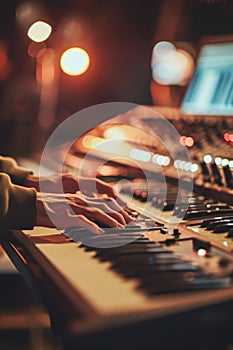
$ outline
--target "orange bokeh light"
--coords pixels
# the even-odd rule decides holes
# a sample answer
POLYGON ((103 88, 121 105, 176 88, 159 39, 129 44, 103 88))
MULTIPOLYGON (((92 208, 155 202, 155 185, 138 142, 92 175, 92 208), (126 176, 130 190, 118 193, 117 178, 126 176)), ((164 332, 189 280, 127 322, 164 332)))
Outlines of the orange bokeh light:
POLYGON ((88 68, 90 64, 90 59, 88 54, 84 49, 76 47, 74 47, 66 50, 62 55, 60 60, 60 64, 62 71, 68 75, 75 76, 80 75, 87 71, 88 68))

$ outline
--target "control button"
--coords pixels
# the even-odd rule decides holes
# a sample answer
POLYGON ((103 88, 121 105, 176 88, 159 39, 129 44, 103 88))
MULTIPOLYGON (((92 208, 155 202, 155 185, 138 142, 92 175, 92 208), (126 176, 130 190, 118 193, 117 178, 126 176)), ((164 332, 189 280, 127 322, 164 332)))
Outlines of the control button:
POLYGON ((177 228, 173 230, 173 236, 176 238, 178 238, 181 234, 179 230, 179 228, 178 230, 177 228))

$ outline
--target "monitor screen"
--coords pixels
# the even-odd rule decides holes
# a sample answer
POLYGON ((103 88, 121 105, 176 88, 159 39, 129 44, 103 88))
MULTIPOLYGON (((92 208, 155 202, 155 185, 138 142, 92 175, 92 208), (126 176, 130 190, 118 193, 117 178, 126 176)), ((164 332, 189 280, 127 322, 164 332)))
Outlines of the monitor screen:
POLYGON ((233 42, 229 43, 215 43, 204 45, 201 49, 197 62, 195 72, 182 102, 181 107, 184 112, 190 114, 219 115, 233 115, 233 42))

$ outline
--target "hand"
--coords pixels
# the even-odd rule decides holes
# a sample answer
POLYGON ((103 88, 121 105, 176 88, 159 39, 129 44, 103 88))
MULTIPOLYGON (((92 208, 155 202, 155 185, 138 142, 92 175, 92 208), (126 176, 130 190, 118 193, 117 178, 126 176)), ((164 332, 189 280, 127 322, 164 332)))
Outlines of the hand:
POLYGON ((26 180, 25 185, 27 187, 33 187, 38 191, 40 191, 40 184, 42 184, 43 190, 43 192, 55 193, 59 193, 63 192, 68 193, 75 193, 79 188, 78 181, 76 177, 70 174, 62 174, 61 176, 57 175, 45 176, 41 176, 29 175, 26 180), (62 192, 61 190, 60 181, 62 177, 62 192))
POLYGON ((102 224, 116 228, 123 228, 125 224, 131 221, 131 220, 126 211, 124 211, 114 199, 107 197, 104 199, 90 198, 85 196, 80 193, 62 195, 64 194, 42 194, 38 192, 37 195, 37 210, 36 225, 40 226, 55 227, 59 229, 63 229, 74 226, 86 229, 93 233, 99 234, 105 232, 97 224, 102 224))
POLYGON ((79 177, 79 190, 83 193, 89 196, 96 196, 96 194, 106 194, 106 195, 115 199, 119 196, 117 192, 112 185, 108 184, 101 180, 100 179, 90 178, 79 177))
MULTIPOLYGON (((91 196, 99 194, 105 194, 115 199, 118 197, 117 191, 110 185, 98 179, 92 178, 88 178, 80 177, 78 178, 71 174, 65 173, 61 175, 62 179, 63 192, 68 193, 74 193, 79 190, 85 194, 91 196)), ((43 186, 43 192, 56 193, 61 193, 59 186, 61 177, 58 175, 54 175, 45 177, 41 177, 33 175, 29 175, 25 183, 25 187, 34 187, 38 191, 40 191, 40 182, 43 186)))

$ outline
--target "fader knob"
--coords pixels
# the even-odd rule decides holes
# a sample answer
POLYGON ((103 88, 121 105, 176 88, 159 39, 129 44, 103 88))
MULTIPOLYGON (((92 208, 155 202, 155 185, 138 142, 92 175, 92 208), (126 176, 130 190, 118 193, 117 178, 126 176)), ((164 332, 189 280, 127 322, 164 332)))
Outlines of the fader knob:
POLYGON ((230 188, 233 188, 233 178, 232 173, 229 167, 229 165, 227 165, 223 167, 223 171, 225 176, 227 186, 230 188))
POLYGON ((205 162, 201 162, 201 167, 203 176, 204 182, 209 182, 211 181, 210 174, 209 170, 206 163, 205 162))
POLYGON ((217 167, 216 163, 212 163, 211 166, 212 173, 213 175, 214 183, 220 186, 222 186, 223 185, 222 180, 222 179, 218 166, 217 167))

